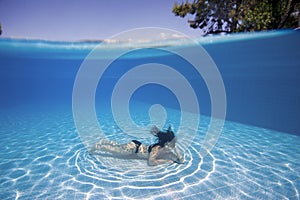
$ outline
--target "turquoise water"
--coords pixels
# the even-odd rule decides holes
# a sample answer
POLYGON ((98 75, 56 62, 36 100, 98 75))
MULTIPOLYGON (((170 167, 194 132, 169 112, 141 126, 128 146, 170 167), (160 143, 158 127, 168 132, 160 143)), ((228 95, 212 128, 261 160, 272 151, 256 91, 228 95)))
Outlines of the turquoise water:
MULTIPOLYGON (((17 110, 13 113, 1 112, 1 180, 1 199, 74 199, 131 198, 138 199, 142 198, 173 199, 232 199, 299 199, 300 178, 300 136, 293 135, 227 121, 216 146, 204 159, 198 153, 209 121, 208 117, 203 117, 201 127, 193 143, 185 152, 185 164, 153 167, 148 167, 145 160, 127 160, 105 157, 96 158, 91 156, 81 142, 73 123, 72 115, 64 110, 56 111, 25 112, 17 110)), ((114 134, 107 134, 113 139, 125 139, 119 130, 114 129, 114 134)), ((109 120, 105 126, 105 130, 110 133, 114 126, 109 120)))
MULTIPOLYGON (((145 63, 158 62, 174 67, 187 77, 196 91, 201 113, 199 125, 192 143, 185 149, 179 141, 179 149, 185 153, 185 164, 149 167, 144 160, 128 160, 90 155, 74 122, 72 107, 72 94, 76 75, 84 59, 97 44, 92 42, 59 42, 0 39, 0 89, 1 93, 0 106, 0 159, 0 199, 131 199, 295 199, 299 199, 300 181, 300 138, 299 134, 300 94, 298 87, 300 70, 299 32, 287 31, 283 32, 259 33, 223 36, 198 39, 214 60, 223 78, 227 100, 227 115, 222 132, 214 148, 204 156, 200 152, 210 124, 211 105, 207 89, 201 77, 194 75, 194 71, 189 69, 185 62, 163 52, 152 49, 142 50, 114 63, 100 82, 105 88, 97 88, 96 105, 97 117, 107 138, 124 142, 135 138, 131 135, 124 134, 113 119, 110 104, 110 96, 116 83, 124 73, 133 66, 145 63)), ((179 103, 174 94, 165 88, 154 84, 142 87, 133 95, 130 104, 131 114, 136 123, 142 125, 149 123, 148 109, 154 104, 160 104, 165 107, 167 115, 166 122, 174 127, 175 131, 180 127, 181 112, 179 103)), ((87 124, 85 128, 90 131, 95 142, 101 138, 87 124)), ((141 142, 150 143, 147 133, 142 132, 141 142)), ((188 122, 182 129, 188 134, 191 130, 188 122)), ((198 116, 192 115, 191 124, 198 116)), ((178 48, 187 48, 183 45, 179 44, 178 48)), ((122 47, 116 45, 114 50, 122 47)), ((134 133, 140 130, 130 130, 134 133)), ((179 140, 183 140, 180 134, 179 140)))

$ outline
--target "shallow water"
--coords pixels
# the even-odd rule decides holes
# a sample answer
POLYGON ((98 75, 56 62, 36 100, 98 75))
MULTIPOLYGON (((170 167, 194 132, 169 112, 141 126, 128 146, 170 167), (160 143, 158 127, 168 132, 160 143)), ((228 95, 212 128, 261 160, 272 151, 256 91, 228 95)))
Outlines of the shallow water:
MULTIPOLYGON (((163 51, 155 49, 157 44, 153 43, 151 47, 140 51, 132 51, 123 58, 115 61, 105 73, 98 86, 95 96, 95 106, 96 116, 103 133, 86 123, 76 124, 72 102, 73 88, 77 73, 84 59, 97 44, 80 42, 76 43, 4 39, 0 39, 0 137, 0 199, 197 199, 299 199, 300 181, 300 125, 299 121, 300 105, 299 75, 300 71, 299 31, 244 34, 202 38, 197 42, 201 43, 216 63, 222 77, 226 91, 227 105, 227 113, 223 128, 215 146, 211 151, 205 152, 208 133, 216 131, 211 123, 214 119, 210 119, 211 105, 209 92, 201 76, 197 76, 184 59, 180 59, 163 51), (185 154, 185 163, 150 167, 145 160, 132 159, 128 160, 105 156, 93 156, 89 154, 87 147, 96 142, 105 134, 106 138, 122 142, 138 139, 147 144, 154 143, 154 138, 143 129, 133 129, 126 120, 118 124, 115 120, 112 112, 111 97, 115 86, 120 78, 134 67, 147 63, 159 63, 173 67, 188 79, 199 100, 200 114, 188 113, 190 118, 181 124, 184 112, 180 111, 181 103, 171 89, 154 84, 147 84, 135 91, 130 100, 129 110, 133 121, 142 127, 152 122, 148 112, 152 105, 164 105, 166 116, 159 116, 155 122, 161 128, 171 124, 177 134, 179 149, 185 154), (84 129, 86 134, 80 133, 79 128, 84 129), (122 127, 127 131, 125 135, 122 131, 122 127), (194 129, 195 121, 198 126, 194 129)), ((121 44, 105 44, 103 51, 109 50, 100 56, 99 60, 104 61, 122 48, 129 48, 121 44)), ((186 49, 188 45, 179 43, 173 48, 186 49)), ((162 75, 162 77, 176 82, 174 78, 162 75)), ((136 78, 143 80, 147 78, 147 74, 136 78)), ((160 46, 171 45, 163 42, 160 46)))
MULTIPOLYGON (((109 157, 94 157, 90 155, 80 140, 73 123, 72 115, 66 111, 30 112, 16 112, 1 112, 1 133, 2 137, 0 147, 1 164, 0 165, 1 199, 68 199, 131 198, 135 199, 146 198, 188 199, 192 198, 221 199, 299 199, 300 177, 300 137, 283 133, 227 121, 216 146, 210 153, 203 158, 199 154, 199 150, 209 123, 209 118, 202 116, 202 124, 198 131, 198 134, 189 148, 184 153, 186 162, 182 165, 174 164, 167 166, 148 167, 146 160, 128 160, 109 157)), ((115 129, 115 132, 106 136, 112 139, 125 142, 132 138, 115 129)), ((109 132, 115 126, 108 120, 105 127, 109 132)))

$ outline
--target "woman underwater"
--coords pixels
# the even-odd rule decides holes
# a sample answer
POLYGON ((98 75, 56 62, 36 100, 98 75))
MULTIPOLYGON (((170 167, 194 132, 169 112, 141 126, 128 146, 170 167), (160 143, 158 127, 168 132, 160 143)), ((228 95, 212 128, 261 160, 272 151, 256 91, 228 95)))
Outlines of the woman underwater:
POLYGON ((119 156, 126 156, 135 155, 139 158, 148 160, 148 165, 151 166, 159 165, 160 164, 173 163, 184 164, 184 158, 180 153, 176 146, 176 138, 173 131, 172 131, 170 126, 166 132, 161 131, 155 126, 151 129, 150 133, 157 137, 158 139, 157 143, 148 146, 136 140, 132 140, 132 141, 126 144, 120 144, 114 141, 110 141, 105 139, 101 139, 98 143, 97 142, 91 150, 91 154, 97 151, 111 153, 112 155, 119 156))

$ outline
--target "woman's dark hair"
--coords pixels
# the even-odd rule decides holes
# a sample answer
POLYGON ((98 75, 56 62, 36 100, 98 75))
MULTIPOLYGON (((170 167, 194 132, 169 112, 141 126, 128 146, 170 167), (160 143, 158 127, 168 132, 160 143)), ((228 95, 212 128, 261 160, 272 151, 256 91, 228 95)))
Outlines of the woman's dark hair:
POLYGON ((158 137, 158 141, 157 145, 161 145, 159 146, 164 147, 165 143, 168 142, 172 141, 175 137, 175 135, 171 128, 171 125, 166 132, 160 131, 158 132, 156 136, 158 137))

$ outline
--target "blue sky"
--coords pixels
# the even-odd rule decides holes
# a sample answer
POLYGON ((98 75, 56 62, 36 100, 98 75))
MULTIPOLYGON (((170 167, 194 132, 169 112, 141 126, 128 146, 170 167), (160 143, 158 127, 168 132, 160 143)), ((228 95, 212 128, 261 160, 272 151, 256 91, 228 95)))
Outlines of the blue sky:
POLYGON ((32 38, 36 39, 59 40, 67 40, 104 39, 123 31, 134 28, 149 27, 159 27, 173 29, 183 33, 191 37, 200 36, 200 31, 190 28, 187 22, 188 18, 184 18, 176 17, 172 12, 172 8, 175 2, 180 2, 183 0, 91 0, 0 0, 0 20, 3 30, 2 37, 32 38))

